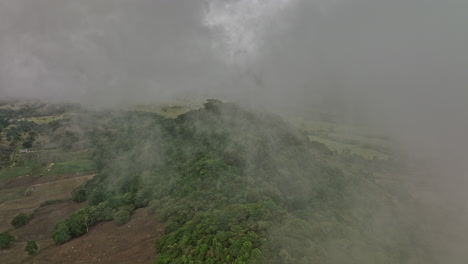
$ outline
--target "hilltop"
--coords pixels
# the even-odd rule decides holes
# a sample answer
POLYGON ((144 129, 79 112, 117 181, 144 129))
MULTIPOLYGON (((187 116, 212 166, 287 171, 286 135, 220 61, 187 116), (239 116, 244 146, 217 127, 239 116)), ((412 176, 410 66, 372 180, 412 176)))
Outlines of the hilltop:
MULTIPOLYGON (((85 239, 109 227, 106 221, 114 221, 115 228, 124 227, 128 221, 135 221, 135 216, 162 229, 151 234, 156 252, 154 263, 391 263, 424 261, 424 246, 417 243, 416 235, 419 230, 412 219, 404 214, 412 200, 394 180, 384 180, 377 175, 393 173, 390 168, 396 163, 382 141, 363 146, 364 136, 360 136, 360 147, 375 151, 341 151, 332 148, 322 140, 326 138, 312 129, 299 128, 276 115, 247 110, 235 104, 211 99, 201 108, 166 118, 156 113, 141 110, 92 112, 80 110, 67 111, 47 120, 42 124, 32 121, 43 129, 38 134, 43 140, 29 155, 37 154, 24 164, 10 163, 0 173, 17 182, 4 185, 27 187, 20 180, 26 170, 34 180, 52 184, 53 180, 74 181, 63 190, 69 190, 55 202, 67 208, 50 228, 53 241, 61 246, 51 246, 42 252, 41 244, 37 256, 31 259, 43 259, 52 251, 62 252, 76 239, 85 239), (377 157, 368 156, 373 152, 384 153, 377 157), (43 162, 45 152, 49 162, 43 162)), ((33 214, 31 222, 17 230, 31 229, 37 214, 33 214)), ((343 138, 327 136, 326 140, 343 144, 343 138)), ((98 247, 112 248, 114 241, 98 247)), ((353 146, 357 142, 348 140, 346 144, 353 146)), ((128 234, 122 233, 122 239, 128 239, 128 234)), ((75 264, 82 257, 75 256, 75 264)), ((12 220, 13 214, 4 221, 12 220)), ((13 199, 22 204, 18 197, 13 199)))

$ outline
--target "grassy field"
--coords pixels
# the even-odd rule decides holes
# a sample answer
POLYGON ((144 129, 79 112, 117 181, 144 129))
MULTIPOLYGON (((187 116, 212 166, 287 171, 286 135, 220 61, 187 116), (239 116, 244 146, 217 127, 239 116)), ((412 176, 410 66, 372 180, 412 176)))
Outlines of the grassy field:
POLYGON ((159 114, 160 115, 167 118, 175 118, 180 115, 190 111, 193 110, 198 109, 202 106, 200 105, 194 105, 184 104, 172 103, 174 104, 152 105, 139 105, 133 106, 129 109, 132 111, 150 112, 159 114))
POLYGON ((26 162, 21 166, 16 167, 16 166, 4 168, 5 169, 0 170, 0 179, 3 179, 17 177, 22 175, 26 175, 32 173, 33 171, 34 170, 38 168, 38 165, 36 161, 31 160, 26 162))
POLYGON ((341 154, 347 154, 356 155, 368 159, 388 160, 389 156, 391 144, 390 140, 380 135, 379 132, 368 127, 348 124, 342 124, 320 121, 308 121, 296 120, 292 123, 304 130, 308 134, 311 141, 316 141, 324 144, 331 150, 341 154))
POLYGON ((360 156, 366 159, 375 159, 386 160, 390 157, 388 155, 371 149, 362 148, 355 145, 344 143, 323 138, 309 135, 309 139, 312 141, 316 141, 325 144, 330 150, 335 151, 341 154, 352 154, 360 156))
MULTIPOLYGON (((2 190, 0 193, 0 218, 0 230, 7 230, 10 226, 11 220, 18 214, 22 212, 25 213, 31 213, 38 208, 46 201, 53 200, 66 200, 71 199, 71 191, 85 181, 93 177, 95 175, 86 175, 62 180, 51 181, 47 181, 43 183, 29 182, 21 186, 9 189, 2 190), (29 195, 24 194, 26 189, 32 190, 29 195)), ((47 176, 42 180, 47 180, 47 176)))
POLYGON ((389 148, 391 147, 391 143, 390 141, 380 137, 366 136, 353 134, 333 133, 328 133, 328 138, 338 141, 346 143, 373 146, 379 148, 389 148))
MULTIPOLYGON (((69 152, 63 151, 59 149, 43 149, 37 152, 41 153, 40 154, 37 159, 43 162, 62 162, 76 160, 85 160, 90 158, 90 154, 87 150, 81 151, 69 152)), ((34 151, 33 153, 21 154, 25 156, 32 154, 31 155, 35 154, 34 151)))
POLYGON ((94 161, 87 159, 77 159, 79 160, 60 161, 62 162, 50 163, 41 162, 38 160, 27 160, 23 162, 17 166, 9 167, 0 170, 0 179, 4 179, 13 178, 24 175, 42 175, 47 176, 63 174, 88 173, 93 172, 97 169, 94 161))
POLYGON ((63 119, 67 115, 54 115, 50 116, 34 117, 26 118, 27 121, 31 121, 36 123, 39 124, 46 124, 51 122, 54 121, 63 119))
POLYGON ((308 131, 315 132, 328 133, 342 135, 350 135, 368 137, 372 138, 373 137, 378 137, 382 133, 370 127, 343 123, 336 123, 321 121, 310 120, 306 121, 300 120, 294 120, 293 123, 302 128, 308 131))
POLYGON ((96 170, 96 166, 94 162, 91 160, 84 159, 82 160, 77 160, 69 161, 54 163, 53 165, 49 166, 48 171, 43 174, 46 176, 65 174, 69 174, 84 173, 92 172, 96 170))

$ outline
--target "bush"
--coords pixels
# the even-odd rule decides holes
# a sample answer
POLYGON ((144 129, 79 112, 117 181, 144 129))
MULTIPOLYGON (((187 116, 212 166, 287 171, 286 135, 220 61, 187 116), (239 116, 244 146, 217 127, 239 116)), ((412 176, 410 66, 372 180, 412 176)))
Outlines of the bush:
POLYGON ((7 232, 2 232, 4 233, 0 233, 0 249, 4 249, 8 248, 13 244, 14 240, 14 236, 13 236, 7 232))
POLYGON ((87 197, 86 196, 86 192, 83 187, 79 186, 81 187, 75 188, 72 192, 72 199, 73 201, 78 203, 86 201, 87 197))
POLYGON ((38 247, 35 241, 28 241, 26 246, 24 250, 29 253, 28 254, 28 255, 32 255, 36 254, 38 247))
POLYGON ((52 232, 52 238, 56 244, 62 244, 68 241, 72 238, 68 225, 63 221, 57 223, 52 232))
POLYGON ((12 225, 16 228, 18 228, 25 225, 31 220, 32 216, 24 214, 25 213, 20 213, 19 215, 15 216, 13 220, 11 221, 11 225, 12 225))
POLYGON ((130 206, 123 206, 115 213, 114 214, 113 218, 114 222, 118 225, 122 225, 128 222, 130 218, 131 214, 131 213, 133 210, 134 209, 130 206))
POLYGON ((57 199, 53 200, 49 200, 45 201, 40 204, 40 207, 42 207, 50 205, 62 203, 66 201, 65 199, 57 199))

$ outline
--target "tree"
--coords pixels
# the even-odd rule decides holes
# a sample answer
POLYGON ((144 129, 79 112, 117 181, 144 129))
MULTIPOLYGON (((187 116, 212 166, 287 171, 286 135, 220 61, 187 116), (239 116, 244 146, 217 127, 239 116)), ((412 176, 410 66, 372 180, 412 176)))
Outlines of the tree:
POLYGON ((207 99, 207 101, 208 102, 204 103, 204 108, 209 111, 215 111, 217 109, 219 108, 217 107, 223 103, 220 100, 216 99, 207 99))
POLYGON ((24 250, 29 253, 28 254, 28 255, 32 255, 36 254, 36 253, 38 249, 38 247, 35 241, 33 239, 32 241, 28 241, 26 246, 24 250))
POLYGON ((4 249, 8 248, 12 245, 14 241, 14 237, 10 234, 7 232, 2 232, 4 233, 0 233, 0 249, 4 249))

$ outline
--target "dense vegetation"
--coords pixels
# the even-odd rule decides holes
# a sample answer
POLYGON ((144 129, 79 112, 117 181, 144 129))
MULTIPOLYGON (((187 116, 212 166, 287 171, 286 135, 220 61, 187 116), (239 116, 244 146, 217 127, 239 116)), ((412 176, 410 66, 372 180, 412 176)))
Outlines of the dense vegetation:
POLYGON ((164 235, 153 244, 159 253, 154 263, 421 263, 423 249, 412 236, 417 229, 411 220, 402 217, 400 205, 406 202, 399 200, 391 188, 384 188, 362 166, 350 165, 350 161, 337 156, 322 144, 310 141, 306 134, 300 132, 276 116, 265 114, 255 114, 232 104, 209 100, 202 109, 186 113, 174 119, 167 119, 155 114, 139 112, 128 112, 115 115, 106 112, 95 116, 95 121, 87 121, 90 126, 86 131, 89 145, 95 147, 94 158, 100 174, 72 192, 76 202, 88 201, 88 205, 57 224, 52 234, 54 241, 59 244, 86 233, 91 226, 101 221, 114 220, 118 225, 127 222, 135 208, 146 207, 165 223, 164 235))

